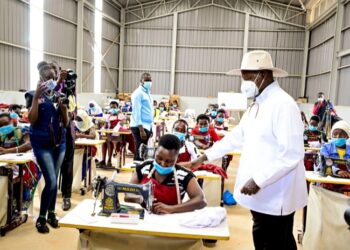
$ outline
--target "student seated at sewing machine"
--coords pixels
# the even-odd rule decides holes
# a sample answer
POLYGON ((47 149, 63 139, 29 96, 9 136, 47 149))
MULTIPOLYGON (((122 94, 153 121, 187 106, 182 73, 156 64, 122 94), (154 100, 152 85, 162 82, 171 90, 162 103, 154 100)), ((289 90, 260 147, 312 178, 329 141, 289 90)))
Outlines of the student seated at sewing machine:
POLYGON ((192 129, 191 134, 192 134, 194 143, 198 148, 203 149, 207 149, 212 146, 215 142, 220 140, 220 138, 217 134, 213 126, 210 126, 210 119, 207 115, 203 114, 202 114, 197 117, 197 123, 196 127, 192 129))
POLYGON ((28 134, 23 134, 20 128, 17 128, 13 125, 12 120, 9 113, 0 113, 0 155, 2 154, 17 153, 22 153, 28 151, 32 149, 29 138, 28 134))
MULTIPOLYGON (((308 127, 304 132, 304 146, 307 147, 316 148, 320 148, 324 143, 328 141, 325 133, 319 130, 318 127, 320 120, 319 116, 313 115, 310 119, 308 127)), ((318 152, 313 150, 306 150, 304 160, 305 169, 308 171, 312 171, 314 166, 315 161, 318 152)))
POLYGON ((225 124, 225 110, 223 109, 219 109, 217 112, 216 118, 213 121, 213 125, 216 131, 219 132, 217 131, 221 132, 228 129, 227 125, 226 127, 225 124))
POLYGON ((103 116, 103 112, 101 107, 94 101, 90 101, 88 105, 89 105, 88 109, 87 110, 87 114, 88 112, 89 116, 94 117, 101 117, 103 116))
POLYGON ((94 123, 92 121, 91 117, 87 114, 85 110, 81 110, 81 109, 77 111, 77 115, 75 120, 76 136, 77 139, 83 138, 88 139, 95 139, 96 137, 96 132, 94 123))
MULTIPOLYGON (((142 164, 136 167, 136 171, 131 178, 131 183, 136 184, 144 184, 150 181, 154 184, 154 197, 156 201, 153 204, 152 211, 157 214, 164 214, 186 212, 193 211, 205 207, 206 203, 204 195, 194 175, 191 171, 175 164, 177 160, 181 146, 180 140, 174 135, 170 134, 166 134, 160 138, 159 145, 155 153, 155 159, 152 161, 146 161, 142 164), (182 200, 187 192, 190 199, 182 204, 182 200)), ((137 202, 141 204, 143 199, 127 194, 125 200, 129 202, 137 202)))
POLYGON ((166 109, 165 104, 164 102, 160 102, 158 106, 155 110, 155 120, 159 120, 160 118, 164 118, 167 114, 167 113, 166 109))
MULTIPOLYGON (((350 125, 343 120, 335 123, 332 128, 331 133, 332 138, 330 142, 323 145, 320 151, 321 158, 320 165, 321 163, 320 171, 322 171, 322 175, 329 175, 337 177, 346 178, 350 178, 350 167, 349 163, 350 157, 350 145, 346 143, 350 136, 350 125), (337 159, 342 160, 337 163, 337 159)), ((324 187, 334 191, 340 192, 350 196, 350 185, 340 185, 322 184, 324 187)))
MULTIPOLYGON (((102 160, 98 163, 97 167, 103 167, 112 168, 112 159, 114 148, 114 144, 115 139, 111 133, 108 133, 102 138, 106 140, 104 144, 102 146, 102 160), (106 165, 106 157, 108 151, 108 160, 106 165)), ((108 110, 108 114, 106 118, 106 122, 104 128, 105 129, 109 130, 113 130, 117 125, 120 121, 118 117, 121 113, 118 107, 118 103, 116 101, 112 100, 110 103, 110 109, 108 110)))

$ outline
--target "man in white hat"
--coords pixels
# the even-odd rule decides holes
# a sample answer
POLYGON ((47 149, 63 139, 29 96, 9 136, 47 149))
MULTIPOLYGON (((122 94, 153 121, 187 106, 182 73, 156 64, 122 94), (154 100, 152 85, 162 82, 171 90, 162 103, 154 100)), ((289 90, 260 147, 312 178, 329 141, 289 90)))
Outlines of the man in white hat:
POLYGON ((302 208, 307 204, 307 193, 303 160, 304 156, 303 134, 304 128, 300 115, 300 111, 295 102, 279 85, 273 77, 286 77, 288 73, 273 66, 272 59, 269 53, 265 51, 252 51, 245 54, 242 61, 241 68, 229 71, 228 75, 242 75, 241 91, 253 99, 253 103, 244 114, 239 124, 233 131, 218 142, 201 157, 197 160, 183 165, 192 168, 207 160, 211 161, 219 158, 230 152, 238 150, 242 151, 234 192, 234 197, 241 205, 251 210, 253 218, 253 236, 255 248, 267 250, 272 249, 297 249, 295 240, 293 236, 293 226, 294 214, 297 209, 302 208))

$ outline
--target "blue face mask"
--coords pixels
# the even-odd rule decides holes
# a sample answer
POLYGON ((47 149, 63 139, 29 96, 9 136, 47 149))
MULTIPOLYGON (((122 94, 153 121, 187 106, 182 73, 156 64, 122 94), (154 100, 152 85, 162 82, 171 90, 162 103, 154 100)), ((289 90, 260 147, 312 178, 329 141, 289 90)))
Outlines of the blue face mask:
POLYGON ((209 128, 207 127, 200 127, 199 130, 199 132, 204 133, 208 132, 209 128))
POLYGON ((92 111, 96 111, 96 107, 90 107, 89 109, 92 111))
POLYGON ((158 173, 161 175, 167 175, 173 172, 174 166, 168 167, 164 167, 160 165, 154 160, 153 163, 153 165, 158 173))
POLYGON ((333 138, 332 141, 333 144, 338 147, 342 147, 342 146, 346 145, 346 143, 347 139, 345 138, 333 138))
POLYGON ((14 128, 13 124, 11 124, 1 127, 0 128, 0 134, 4 135, 8 135, 9 134, 15 130, 15 126, 14 128))
POLYGON ((13 119, 18 119, 19 117, 17 113, 13 112, 11 114, 10 112, 10 117, 13 119))
POLYGON ((162 113, 164 111, 164 107, 160 107, 159 109, 162 113))
POLYGON ((173 108, 176 108, 178 106, 175 104, 173 104, 173 108))
POLYGON ((309 125, 309 130, 313 132, 317 131, 319 129, 315 126, 309 125))
POLYGON ((119 109, 113 108, 114 109, 110 109, 109 112, 110 113, 113 115, 116 115, 119 111, 119 109))
POLYGON ((212 117, 216 117, 217 116, 217 112, 216 111, 212 111, 211 114, 212 117))
POLYGON ((146 92, 150 92, 150 91, 152 87, 152 81, 146 81, 143 83, 143 87, 148 91, 146 92))
POLYGON ((185 141, 186 135, 185 133, 175 132, 173 132, 174 135, 178 137, 178 138, 181 142, 185 141))
POLYGON ((222 117, 217 117, 217 119, 216 119, 218 123, 224 123, 224 118, 222 117))

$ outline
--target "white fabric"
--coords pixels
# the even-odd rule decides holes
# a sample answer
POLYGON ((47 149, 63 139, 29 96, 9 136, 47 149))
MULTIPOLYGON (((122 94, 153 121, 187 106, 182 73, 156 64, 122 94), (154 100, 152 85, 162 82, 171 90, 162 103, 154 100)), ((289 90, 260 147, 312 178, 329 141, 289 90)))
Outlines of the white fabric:
POLYGON ((331 134, 332 136, 335 129, 340 129, 344 131, 348 136, 349 138, 350 136, 350 126, 346 121, 342 120, 337 122, 333 125, 331 132, 331 134))
POLYGON ((254 50, 256 51, 251 51, 245 54, 244 55, 241 64, 241 68, 239 69, 234 69, 227 72, 227 75, 241 75, 241 71, 244 70, 252 71, 267 70, 271 70, 273 73, 274 77, 287 77, 288 73, 285 71, 281 69, 274 67, 271 55, 266 51, 260 50, 254 50))
POLYGON ((203 249, 203 245, 202 240, 183 239, 179 238, 158 237, 142 235, 126 234, 113 233, 101 232, 86 230, 80 234, 78 245, 78 249, 83 250, 96 250, 94 249, 105 250, 115 249, 122 250, 129 250, 133 249, 142 250, 169 249, 174 250, 199 250, 203 249))
POLYGON ((243 206, 249 209, 262 213, 273 215, 287 215, 295 211, 296 209, 304 207, 307 203, 307 194, 305 178, 305 170, 303 162, 304 154, 303 135, 304 129, 299 110, 294 100, 285 92, 280 87, 276 81, 270 85, 257 97, 256 104, 247 110, 243 116, 239 124, 232 131, 205 153, 209 161, 219 158, 232 151, 242 151, 240 162, 235 185, 234 194, 235 199, 243 206), (253 178, 257 185, 261 188, 257 194, 250 196, 241 194, 240 190, 250 178, 253 178))
POLYGON ((0 226, 4 226, 6 224, 7 214, 8 196, 8 177, 6 176, 0 176, 0 226))
POLYGON ((73 179, 72 188, 72 192, 79 192, 82 186, 82 167, 84 152, 84 148, 80 148, 82 149, 75 149, 74 154, 73 173, 73 179))
POLYGON ((311 185, 310 187, 309 200, 307 212, 306 230, 303 239, 303 249, 332 250, 345 249, 349 249, 350 236, 350 232, 344 218, 344 213, 347 207, 348 207, 349 197, 339 193, 333 192, 317 186, 311 185))
POLYGON ((200 155, 198 150, 194 143, 191 142, 187 140, 185 141, 185 145, 180 149, 179 154, 185 153, 186 151, 186 147, 188 152, 191 156, 191 161, 192 161, 198 158, 200 155))
POLYGON ((182 218, 180 218, 179 223, 179 225, 186 227, 193 228, 202 228, 215 227, 219 225, 225 220, 227 215, 226 210, 225 208, 221 207, 205 207, 205 208, 184 214, 182 218))

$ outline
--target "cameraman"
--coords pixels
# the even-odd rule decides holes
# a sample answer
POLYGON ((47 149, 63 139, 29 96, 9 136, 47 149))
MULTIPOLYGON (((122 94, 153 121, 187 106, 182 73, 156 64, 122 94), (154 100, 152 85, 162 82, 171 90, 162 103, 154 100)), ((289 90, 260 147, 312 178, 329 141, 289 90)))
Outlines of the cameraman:
POLYGON ((54 228, 58 228, 58 221, 55 214, 55 210, 57 190, 57 181, 58 173, 64 159, 66 147, 66 128, 69 123, 67 105, 63 104, 62 99, 57 97, 54 90, 56 86, 55 77, 55 72, 47 62, 44 61, 39 63, 37 67, 39 71, 40 79, 35 92, 28 115, 29 120, 31 125, 29 134, 32 148, 45 180, 45 186, 42 193, 40 207, 40 213, 36 223, 37 230, 41 233, 48 233, 49 229, 46 223, 48 223, 54 228))
POLYGON ((71 208, 71 201, 70 201, 72 189, 73 175, 74 154, 75 144, 75 133, 74 120, 76 116, 76 92, 75 83, 76 75, 70 70, 61 70, 57 63, 53 61, 50 65, 56 74, 57 84, 59 91, 65 95, 69 102, 68 109, 69 123, 66 130, 66 151, 64 161, 61 168, 62 183, 61 187, 62 195, 63 199, 62 208, 65 212, 71 208))

